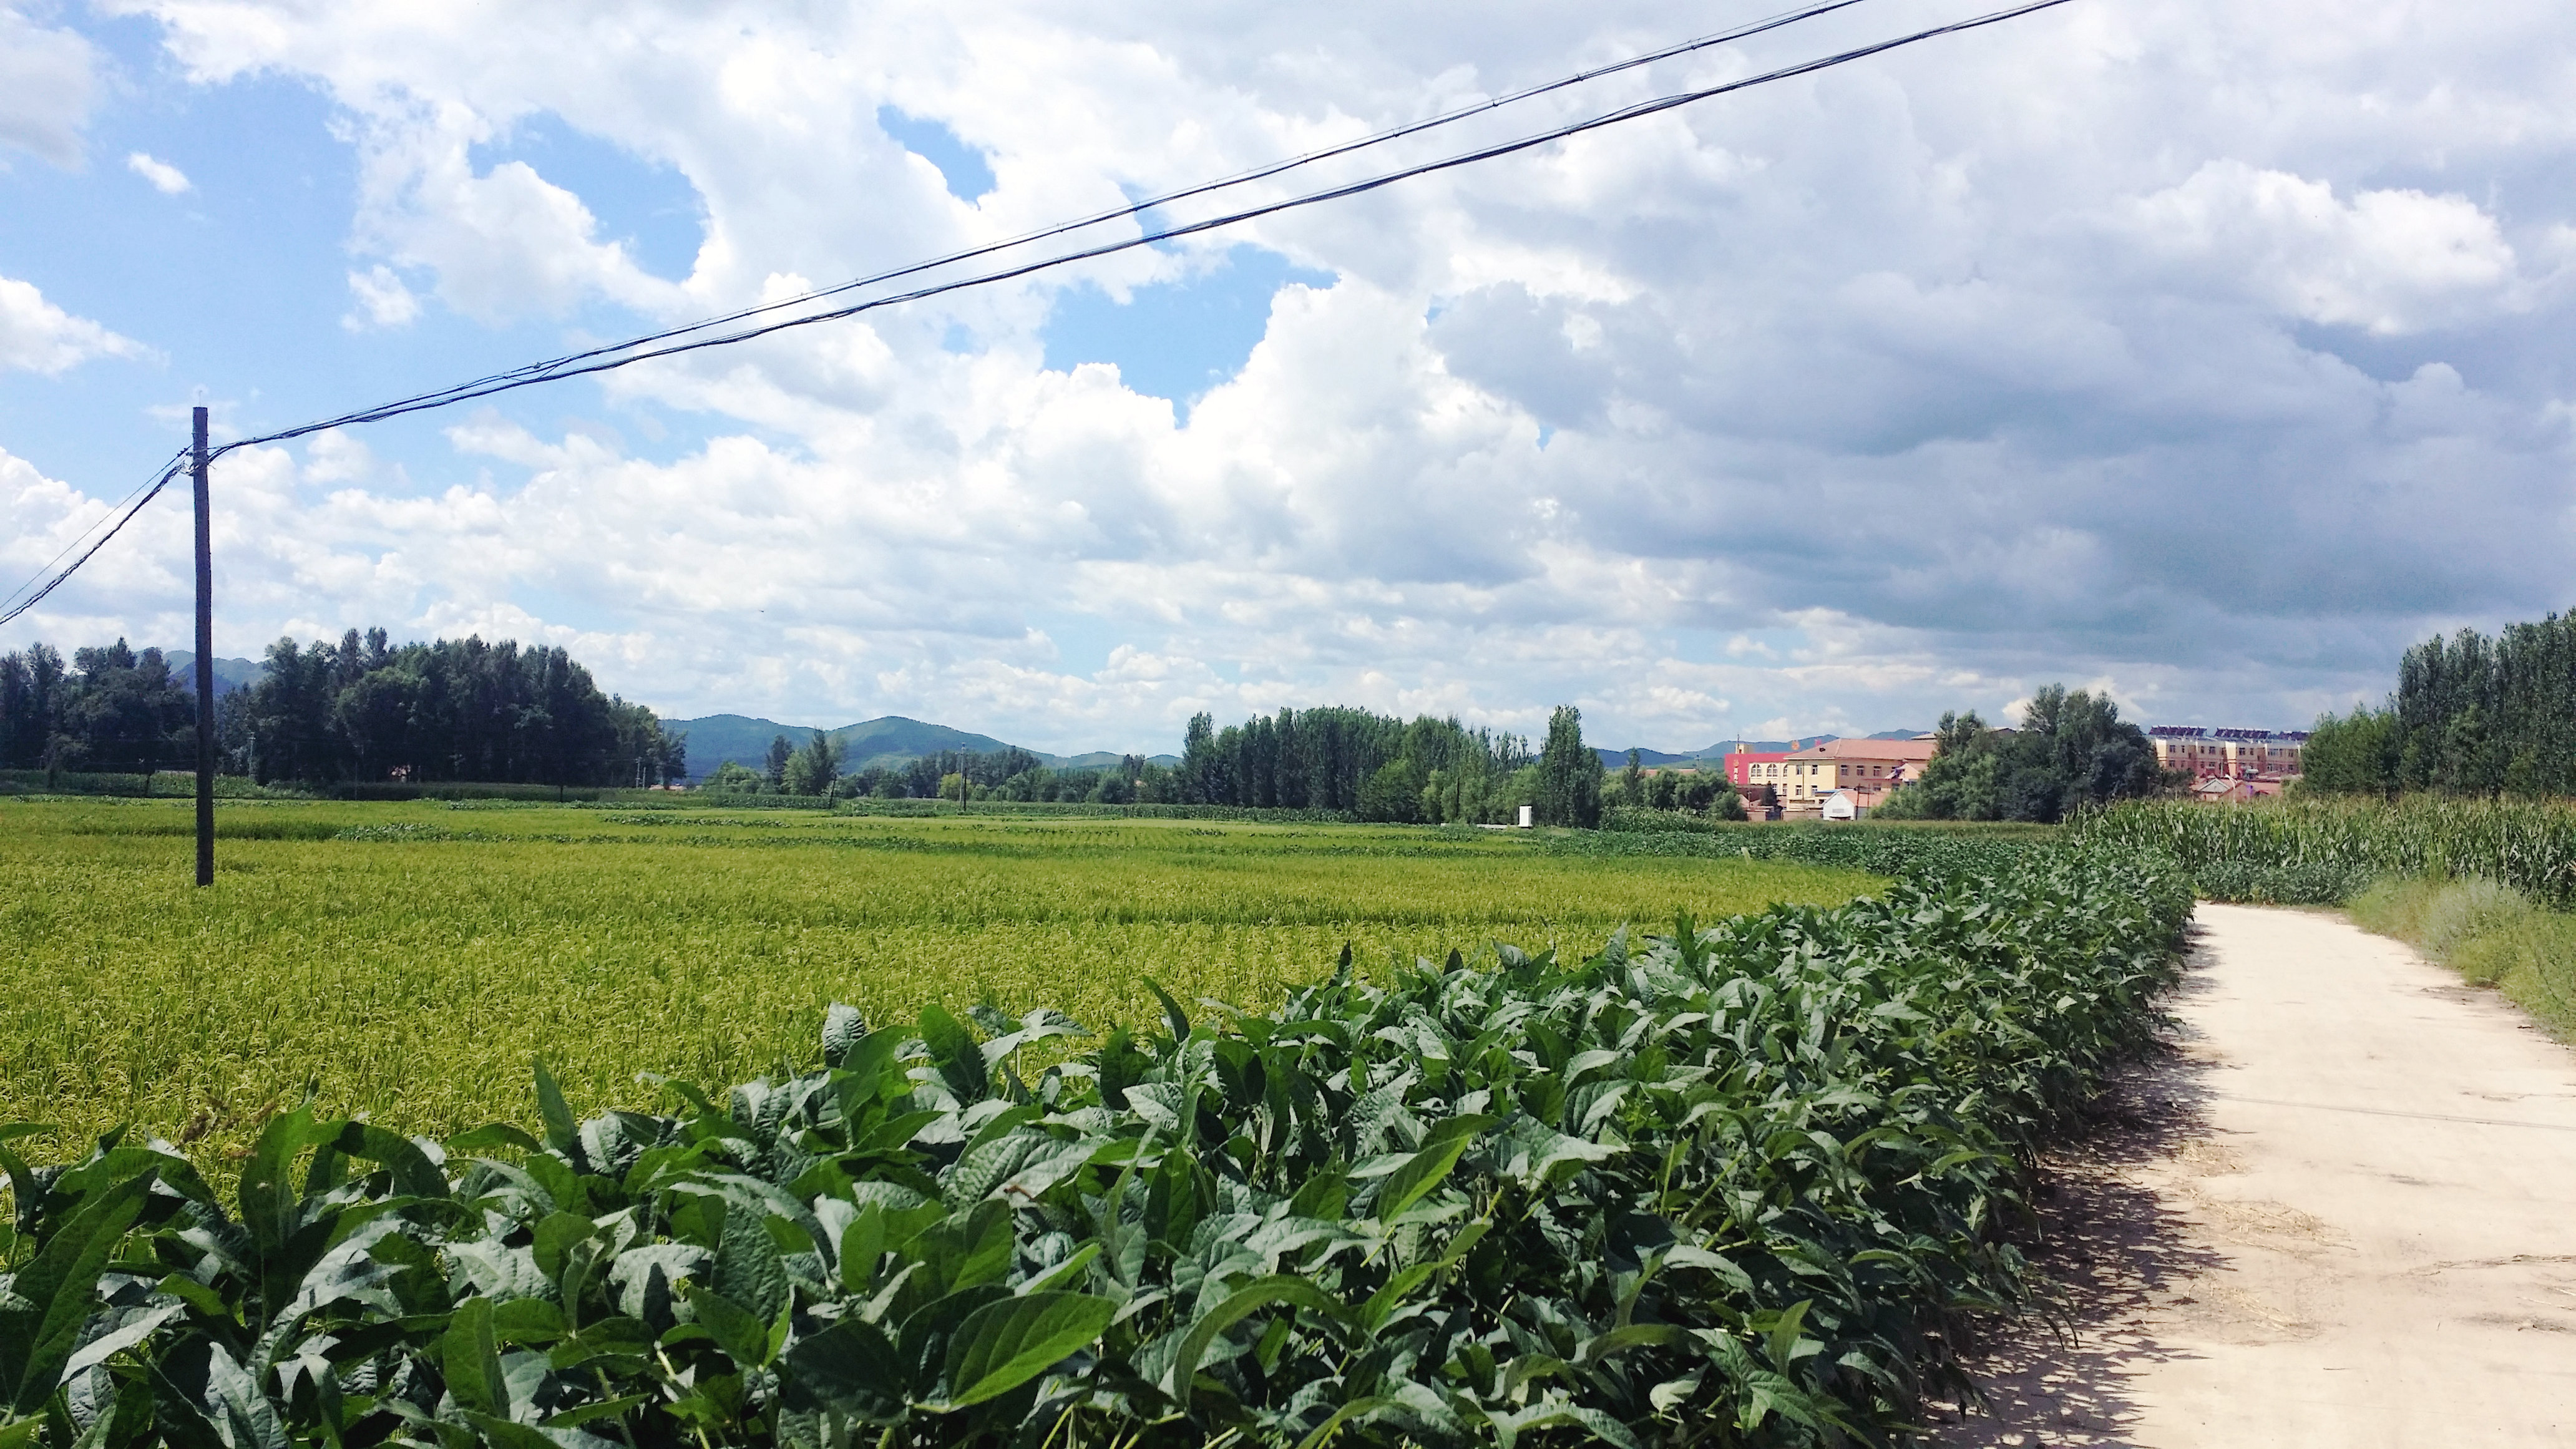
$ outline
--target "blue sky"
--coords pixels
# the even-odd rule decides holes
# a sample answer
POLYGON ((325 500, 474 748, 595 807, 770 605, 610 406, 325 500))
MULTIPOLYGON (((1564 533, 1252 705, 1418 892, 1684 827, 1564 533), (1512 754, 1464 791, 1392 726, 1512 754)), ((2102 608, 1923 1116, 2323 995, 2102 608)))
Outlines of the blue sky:
MULTIPOLYGON (((380 623, 400 635, 509 634, 572 646, 611 687, 676 715, 729 710, 816 724, 904 712, 1059 750, 1169 746, 1187 715, 1345 702, 1528 729, 1573 700, 1604 740, 1680 750, 1726 735, 1878 730, 1970 706, 1996 716, 2042 682, 2097 685, 2150 721, 2290 725, 2384 690, 2405 643, 2563 608, 2576 386, 2564 340, 2576 277, 2576 42, 2553 4, 2159 2, 2063 10, 1367 197, 754 345, 228 458, 218 481, 222 652, 380 623)), ((191 402, 236 437, 994 239, 1282 157, 1754 16, 1755 5, 1514 7, 1475 18, 1351 6, 1314 25, 1259 7, 888 9, 568 4, 548 9, 118 2, 0 6, 0 572, 15 586, 181 444, 191 402)), ((185 514, 159 505, 0 644, 185 638, 185 514)), ((1928 0, 1890 0, 1470 124, 1460 145, 1970 12, 1928 0)))

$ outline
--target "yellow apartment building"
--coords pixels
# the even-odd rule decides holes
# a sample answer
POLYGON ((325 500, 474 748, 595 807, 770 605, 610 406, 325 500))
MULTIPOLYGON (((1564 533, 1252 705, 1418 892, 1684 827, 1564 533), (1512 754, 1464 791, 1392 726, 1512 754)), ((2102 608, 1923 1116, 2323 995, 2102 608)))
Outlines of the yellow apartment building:
POLYGON ((2242 778, 2255 775, 2300 775, 2300 753, 2308 732, 2178 726, 2154 726, 2147 733, 2162 768, 2186 770, 2200 778, 2242 778))

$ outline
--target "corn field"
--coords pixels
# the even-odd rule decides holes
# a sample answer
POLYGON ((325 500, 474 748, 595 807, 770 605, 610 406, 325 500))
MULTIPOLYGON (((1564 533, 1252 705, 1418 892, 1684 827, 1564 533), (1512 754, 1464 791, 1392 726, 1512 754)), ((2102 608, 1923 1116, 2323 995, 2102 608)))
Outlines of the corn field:
POLYGON ((2340 903, 2384 875, 2480 878, 2504 884, 2561 910, 2576 905, 2576 808, 2550 801, 2409 796, 2399 800, 2295 799, 2224 808, 2169 802, 2128 803, 2085 817, 2073 829, 2086 840, 2169 853, 2192 877, 2198 892, 2211 898, 2284 903, 2340 903))

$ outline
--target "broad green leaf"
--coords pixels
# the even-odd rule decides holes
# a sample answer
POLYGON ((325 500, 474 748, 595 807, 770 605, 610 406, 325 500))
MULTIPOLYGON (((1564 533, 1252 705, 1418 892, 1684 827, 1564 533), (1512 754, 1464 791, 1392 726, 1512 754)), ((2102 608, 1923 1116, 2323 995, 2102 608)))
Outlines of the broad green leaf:
POLYGON ((738 1201, 729 1201, 727 1207, 718 1253, 712 1265, 701 1274, 714 1288, 763 1323, 774 1317, 792 1293, 787 1271, 763 1213, 738 1201))
POLYGON ((997 1192, 1024 1202, 1032 1201, 1088 1164, 1105 1139, 1067 1140, 1036 1130, 1021 1130, 972 1146, 948 1172, 945 1197, 952 1207, 962 1209, 997 1192))
POLYGON ((1118 1311, 1113 1300, 1069 1292, 1039 1292, 989 1305, 967 1319, 950 1341, 945 1368, 952 1406, 963 1407, 994 1398, 1041 1374, 1075 1352, 1095 1343, 1118 1311))
POLYGON ((935 1295, 999 1280, 1008 1272, 1015 1245, 1009 1204, 989 1198, 920 1233, 902 1251, 923 1263, 931 1278, 930 1289, 935 1295))
POLYGON ((1154 994, 1165 1010, 1169 1027, 1175 1041, 1186 1041, 1192 1036, 1192 1027, 1189 1017, 1167 990, 1151 976, 1139 978, 1154 994))
POLYGON ((295 1111, 269 1119, 244 1167, 238 1191, 242 1225, 249 1229, 256 1250, 263 1255, 279 1251, 294 1228, 295 1211, 303 1194, 289 1170, 295 1158, 315 1139, 331 1135, 318 1127, 309 1110, 299 1107, 295 1111))
MULTIPOLYGON (((1383 1396, 1370 1396, 1349 1401, 1341 1405, 1320 1425, 1299 1442, 1297 1449, 1323 1449, 1337 1432, 1349 1422, 1395 1407, 1397 1401, 1383 1396)), ((1344 961, 1347 970, 1347 946, 1344 961)))
POLYGON ((376 1162, 391 1172, 397 1192, 415 1197, 434 1200, 447 1198, 451 1192, 445 1175, 415 1141, 367 1123, 353 1121, 342 1124, 332 1142, 333 1149, 346 1155, 376 1162))
POLYGON ((564 1270, 566 1254, 577 1244, 589 1240, 596 1230, 594 1222, 582 1214, 558 1211, 550 1214, 537 1223, 532 1233, 531 1254, 538 1271, 549 1279, 558 1279, 564 1270))
POLYGON ((838 1069, 843 1067, 849 1051, 868 1034, 864 1017, 856 1008, 835 1001, 828 1006, 822 1036, 823 1055, 827 1067, 838 1069))
POLYGON ((1380 1222, 1389 1222, 1436 1188, 1447 1178, 1474 1137, 1498 1125, 1498 1119, 1485 1115, 1463 1115, 1441 1121, 1426 1135, 1423 1146, 1381 1183, 1373 1212, 1380 1222))
POLYGON ((447 1389, 465 1409, 507 1418, 510 1412, 507 1378, 500 1360, 492 1322, 494 1305, 487 1299, 472 1296, 458 1305, 440 1342, 440 1364, 447 1389))
POLYGON ((707 1330, 742 1370, 764 1367, 768 1360, 768 1325, 751 1312, 725 1296, 692 1282, 684 1293, 698 1324, 707 1330))
POLYGON ((1348 1320, 1351 1310, 1340 1300, 1303 1277, 1276 1275, 1252 1281, 1200 1315, 1180 1337, 1162 1384, 1168 1394, 1185 1405, 1189 1399, 1189 1385, 1207 1351, 1218 1335, 1246 1316, 1265 1307, 1280 1304, 1308 1308, 1334 1320, 1348 1320))
POLYGON ((542 1150, 544 1144, 515 1125, 496 1122, 480 1126, 448 1139, 447 1144, 452 1152, 469 1155, 486 1153, 502 1148, 531 1153, 542 1150))
POLYGON ((120 1239, 140 1215, 157 1174, 149 1171, 119 1183, 71 1217, 7 1284, 11 1307, 0 1311, 0 1373, 10 1374, 10 1402, 18 1413, 32 1413, 55 1391, 64 1367, 74 1353, 81 1328, 96 1307, 96 1287, 120 1239))
POLYGON ((1096 1240, 1085 1244, 1066 1259, 1027 1281, 1014 1291, 1024 1296, 1055 1289, 1079 1276, 1088 1265, 1102 1253, 1102 1243, 1096 1240))
POLYGON ((578 1126, 557 1084, 542 1060, 538 1058, 532 1064, 546 1146, 579 1164, 583 1162, 578 1126))
POLYGON ((276 1408, 251 1377, 222 1345, 214 1346, 208 1357, 204 1406, 210 1418, 222 1427, 218 1430, 234 1449, 288 1449, 288 1437, 276 1414, 276 1408))
POLYGON ((977 1042, 967 1027, 934 1003, 922 1009, 920 1029, 938 1075, 960 1104, 971 1105, 991 1095, 991 1078, 977 1042))
POLYGON ((530 1248, 506 1246, 497 1239, 478 1239, 450 1244, 446 1250, 450 1259, 479 1296, 496 1301, 549 1296, 554 1289, 551 1282, 539 1268, 530 1248))
POLYGON ((1588 1165, 1617 1157, 1623 1149, 1566 1134, 1527 1114, 1513 1116, 1486 1149, 1497 1173, 1535 1189, 1559 1186, 1588 1165))
POLYGON ((562 1443, 537 1428, 486 1412, 469 1409, 463 1415, 477 1432, 482 1441, 501 1449, 565 1449, 562 1443))
POLYGON ((895 1347, 876 1326, 854 1319, 844 1319, 820 1333, 804 1339, 788 1350, 779 1361, 783 1400, 788 1407, 806 1412, 834 1411, 870 1420, 894 1412, 906 1397, 895 1347))
POLYGON ((870 1202, 860 1207, 844 1229, 837 1250, 841 1283, 854 1292, 865 1292, 872 1286, 886 1245, 886 1214, 881 1204, 870 1202))
POLYGON ((1577 1366, 1588 1367, 1616 1355, 1641 1346, 1672 1347, 1692 1342, 1689 1332, 1675 1324, 1625 1324, 1593 1336, 1581 1344, 1573 1361, 1577 1366))

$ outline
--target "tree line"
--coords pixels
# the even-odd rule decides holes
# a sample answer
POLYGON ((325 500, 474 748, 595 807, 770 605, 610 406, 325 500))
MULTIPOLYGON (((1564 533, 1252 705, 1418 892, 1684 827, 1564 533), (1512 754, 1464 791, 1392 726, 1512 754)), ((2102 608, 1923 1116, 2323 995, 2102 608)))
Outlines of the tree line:
MULTIPOLYGON (((1697 769, 1687 773, 1673 769, 1648 769, 1642 765, 1642 751, 1631 749, 1625 767, 1608 785, 1608 804, 1704 816, 1713 819, 1742 821, 1748 818, 1746 801, 1724 774, 1697 769)), ((1768 786, 1758 787, 1765 805, 1776 803, 1768 786)))
POLYGON ((1944 713, 1938 725, 1934 755, 1917 778, 1899 786, 1871 813, 1877 819, 1922 819, 2056 823, 2081 807, 2155 795, 2177 787, 2184 776, 2162 769, 2142 728, 2121 719, 2111 698, 2052 684, 2035 692, 2015 730, 1991 728, 1973 711, 1944 713))
POLYGON ((2338 793, 2438 792, 2451 794, 2548 796, 2576 794, 2576 617, 2552 614, 2539 621, 2510 624, 2493 637, 2466 628, 2447 639, 2436 636, 2406 651, 2400 660, 2396 691, 2380 706, 2321 716, 2302 750, 2303 788, 2338 793))
MULTIPOLYGON (((218 697, 215 728, 219 770, 265 783, 468 782, 616 786, 673 783, 686 777, 685 735, 664 732, 652 710, 600 692, 587 670, 560 648, 467 640, 395 645, 377 628, 306 646, 284 637, 265 651, 266 672, 257 682, 218 697)), ((173 673, 159 649, 135 652, 121 639, 115 645, 77 650, 67 670, 57 650, 40 643, 0 658, 0 761, 9 767, 140 773, 194 765, 197 720, 193 677, 173 673)))
POLYGON ((1600 820, 1604 774, 1598 757, 1582 742, 1579 710, 1563 705, 1552 714, 1546 745, 1534 753, 1526 737, 1465 726, 1453 717, 1404 719, 1351 708, 1284 709, 1219 729, 1207 711, 1194 716, 1186 729, 1182 757, 1170 766, 1130 754, 1111 767, 1052 768, 1026 750, 939 753, 845 772, 839 743, 817 730, 800 746, 783 734, 772 741, 761 769, 729 760, 702 782, 711 791, 855 797, 1231 806, 1344 812, 1369 820, 1405 823, 1513 823, 1521 805, 1531 805, 1539 823, 1593 826, 1600 820))
POLYGON ((192 681, 174 677, 160 649, 135 651, 121 638, 113 645, 76 649, 68 665, 59 651, 43 642, 0 656, 0 768, 140 773, 178 765, 194 768, 196 708, 192 681))

